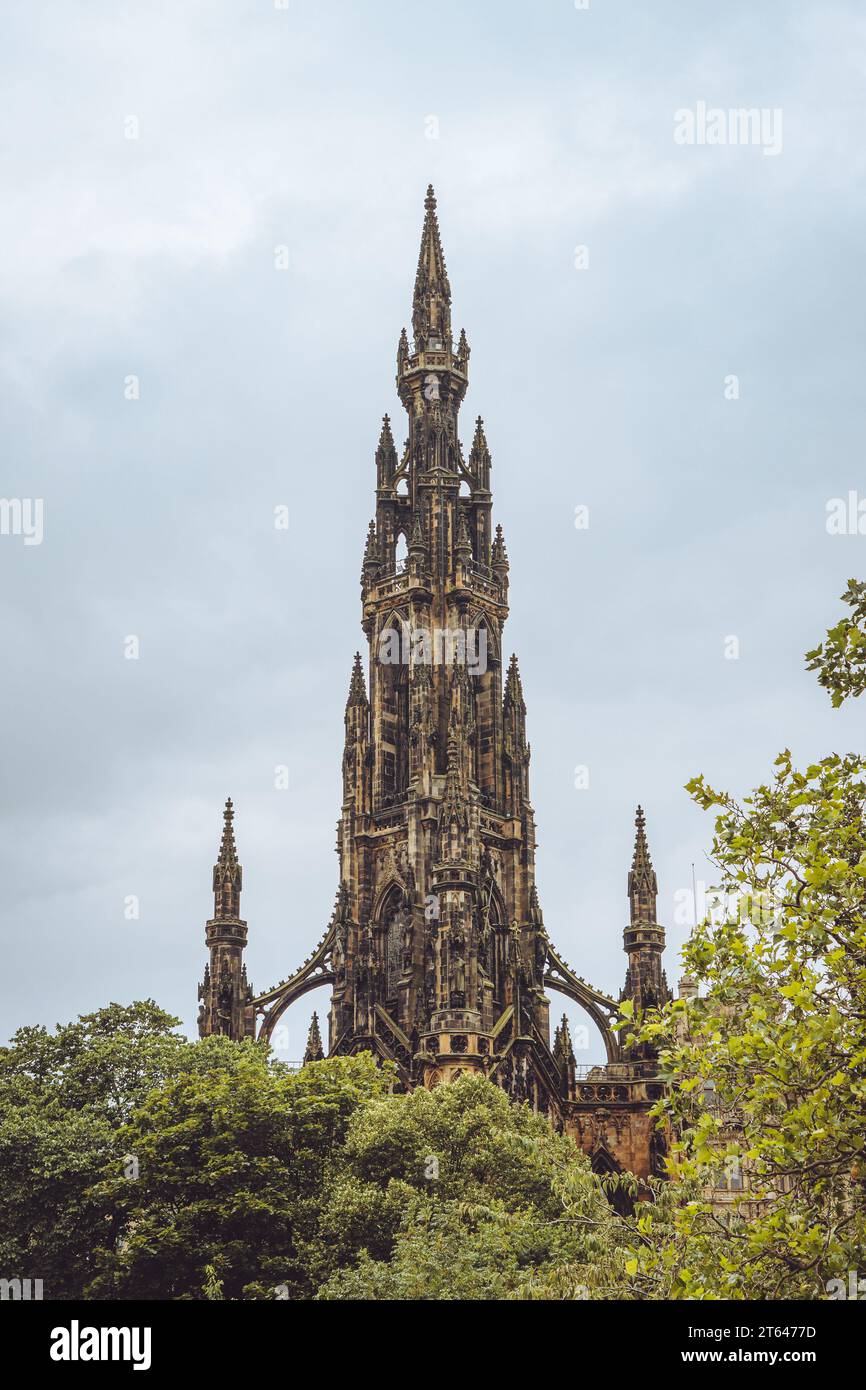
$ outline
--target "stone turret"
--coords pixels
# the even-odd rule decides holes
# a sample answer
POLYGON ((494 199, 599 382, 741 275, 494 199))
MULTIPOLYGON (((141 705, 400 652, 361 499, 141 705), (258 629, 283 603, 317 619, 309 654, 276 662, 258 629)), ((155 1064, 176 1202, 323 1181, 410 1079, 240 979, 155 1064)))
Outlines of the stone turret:
POLYGON ((198 1025, 201 1036, 217 1033, 237 1040, 255 1035, 255 1022, 252 988, 247 979, 243 956, 247 940, 247 923, 239 918, 242 868, 238 861, 234 835, 232 802, 229 798, 225 804, 222 835, 217 862, 213 869, 214 915, 206 924, 206 943, 210 954, 198 995, 200 1002, 198 1025))

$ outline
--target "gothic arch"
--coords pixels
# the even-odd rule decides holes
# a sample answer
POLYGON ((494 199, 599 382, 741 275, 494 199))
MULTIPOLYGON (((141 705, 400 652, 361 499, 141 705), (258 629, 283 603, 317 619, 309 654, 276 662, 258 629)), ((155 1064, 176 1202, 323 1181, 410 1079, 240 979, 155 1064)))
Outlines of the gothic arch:
POLYGON ((489 924, 490 930, 487 963, 487 973, 493 984, 493 1001, 498 1008, 504 1007, 506 982, 508 973, 508 954, 509 946, 508 919, 504 897, 493 876, 483 880, 481 911, 482 921, 489 924))
POLYGON ((397 630, 402 639, 410 625, 408 611, 405 607, 396 607, 389 612, 387 617, 382 620, 378 627, 376 639, 378 645, 382 635, 390 629, 397 630))
POLYGON ((495 624, 492 620, 490 615, 484 608, 477 608, 472 611, 469 621, 469 626, 477 630, 484 626, 487 632, 487 649, 488 663, 492 660, 498 663, 501 659, 501 651, 499 639, 495 624))
POLYGON ((498 804, 501 794, 501 772, 498 759, 495 754, 502 717, 501 708, 502 695, 500 645, 495 623, 483 609, 477 609, 471 614, 470 625, 475 631, 473 656, 481 660, 481 631, 485 632, 484 670, 476 670, 472 677, 476 720, 475 755, 475 780, 488 804, 498 804))
POLYGON ((508 923, 507 911, 503 894, 495 878, 489 875, 482 882, 481 890, 483 897, 481 906, 483 918, 489 917, 490 922, 504 925, 508 923))
POLYGON ((397 982, 402 972, 403 932, 410 909, 407 905, 405 887, 399 879, 392 876, 383 893, 379 895, 378 911, 373 918, 374 929, 378 931, 383 964, 387 999, 395 998, 397 992, 397 982))
POLYGON ((373 927, 381 926, 383 919, 383 913, 388 904, 388 898, 397 890, 403 899, 406 894, 407 888, 406 883, 399 871, 393 864, 388 865, 386 861, 387 876, 381 885, 376 891, 370 918, 370 922, 373 927))

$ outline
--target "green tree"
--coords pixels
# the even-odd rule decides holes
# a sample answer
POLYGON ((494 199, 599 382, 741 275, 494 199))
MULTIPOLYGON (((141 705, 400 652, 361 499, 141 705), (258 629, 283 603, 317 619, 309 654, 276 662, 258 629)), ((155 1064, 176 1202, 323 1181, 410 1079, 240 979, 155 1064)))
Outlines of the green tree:
POLYGON ((305 1248, 316 1232, 326 1172, 355 1109, 388 1090, 393 1078, 367 1054, 314 1063, 295 1075, 270 1059, 262 1045, 235 1043, 233 1065, 219 1069, 191 1068, 152 1090, 121 1132, 122 1146, 137 1158, 137 1176, 132 1182, 117 1174, 100 1184, 95 1194, 111 1217, 113 1240, 98 1252, 99 1272, 87 1289, 88 1297, 166 1299, 307 1297, 313 1292, 305 1248))
POLYGON ((852 616, 844 616, 827 633, 824 642, 806 654, 807 669, 818 671, 818 682, 828 690, 834 707, 839 707, 848 696, 859 696, 866 688, 866 582, 851 579, 841 598, 852 609, 852 616))
POLYGON ((319 1299, 480 1299, 600 1297, 624 1279, 624 1255, 616 1238, 621 1226, 589 1164, 570 1139, 555 1135, 546 1119, 510 1102, 503 1092, 485 1078, 465 1076, 445 1087, 374 1101, 355 1113, 335 1164, 315 1246, 309 1254, 322 1282, 319 1299))
MULTIPOLYGON (((668 1220, 637 1233, 634 1255, 637 1290, 645 1296, 752 1298, 811 1298, 825 1296, 828 1281, 863 1267, 866 1242, 866 763, 858 756, 831 754, 799 771, 787 749, 776 760, 773 777, 741 802, 696 778, 687 787, 700 806, 717 809, 712 857, 720 872, 720 907, 697 927, 684 952, 685 968, 702 992, 637 1022, 642 1037, 661 1047, 661 1061, 671 1088, 658 1108, 680 1134, 670 1161, 676 1207, 667 1206, 668 1220), (724 1220, 706 1198, 723 1171, 743 1174, 748 1186, 724 1220)), ((813 662, 836 705, 862 689, 862 641, 844 640, 813 662)), ((852 583, 849 592, 862 604, 864 586, 852 583)))
POLYGON ((122 1168, 123 1150, 118 1139, 119 1129, 152 1087, 174 1071, 190 1045, 173 1031, 178 1022, 149 1001, 124 1007, 114 1004, 49 1033, 45 1028, 22 1028, 0 1052, 0 1266, 6 1275, 42 1278, 48 1298, 77 1298, 95 1271, 95 1249, 105 1237, 106 1213, 90 1191, 97 1178, 122 1168))
POLYGON ((114 1004, 49 1033, 45 1028, 22 1028, 0 1053, 0 1268, 7 1277, 40 1277, 49 1299, 92 1297, 236 1298, 249 1283, 251 1295, 271 1296, 274 1284, 287 1283, 295 1295, 312 1292, 297 1249, 315 1233, 325 1170, 355 1108, 390 1087, 390 1076, 366 1057, 322 1063, 295 1076, 269 1057, 263 1045, 214 1037, 191 1043, 176 1031, 178 1021, 149 1001, 124 1007, 114 1004))

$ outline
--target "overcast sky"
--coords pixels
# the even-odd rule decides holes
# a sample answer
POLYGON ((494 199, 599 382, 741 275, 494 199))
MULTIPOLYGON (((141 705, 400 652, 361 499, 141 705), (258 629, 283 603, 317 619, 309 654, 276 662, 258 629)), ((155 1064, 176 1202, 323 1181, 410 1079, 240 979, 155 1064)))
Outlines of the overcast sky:
MULTIPOLYGON (((320 937, 334 901, 344 702, 360 630, 359 571, 375 481, 373 455, 384 411, 406 435, 394 382, 397 335, 408 322, 426 184, 435 183, 456 328, 465 325, 473 353, 462 438, 482 413, 493 457, 494 520, 503 523, 511 562, 511 610, 504 652, 518 651, 528 709, 541 902, 550 936, 580 973, 610 993, 620 990, 635 803, 645 804, 672 982, 686 929, 674 895, 713 875, 705 860, 712 824, 682 789, 695 772, 740 793, 764 778, 782 746, 801 759, 862 745, 863 708, 834 712, 801 659, 837 615, 848 576, 866 577, 866 535, 828 535, 827 501, 866 488, 863 441, 866 14, 858 2, 608 0, 465 4, 156 0, 6 2, 0 44, 2 497, 45 500, 42 544, 0 534, 3 741, 0 909, 4 939, 0 1033, 151 995, 193 1029, 223 799, 234 797, 251 978, 258 991, 291 972, 320 937), (699 105, 776 112, 775 144, 677 144, 676 113, 699 105), (274 789, 278 764, 289 766, 290 790, 274 789), (289 506, 289 530, 274 529, 277 505, 289 506), (575 766, 589 767, 589 789, 575 790, 575 766), (589 507, 589 529, 574 529, 577 505, 589 507), (138 921, 123 915, 131 894, 141 901, 138 921)), ((287 1056, 301 1054, 315 995, 290 1012, 287 1056)))

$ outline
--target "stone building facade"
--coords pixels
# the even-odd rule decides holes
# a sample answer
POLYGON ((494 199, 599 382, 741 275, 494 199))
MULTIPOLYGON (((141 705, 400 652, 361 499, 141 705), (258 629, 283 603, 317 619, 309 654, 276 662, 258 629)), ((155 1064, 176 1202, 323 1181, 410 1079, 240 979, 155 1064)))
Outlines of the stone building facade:
MULTIPOLYGON (((660 1168, 664 1143, 647 1112, 660 1093, 655 1061, 644 1047, 625 1051, 615 1028, 623 998, 644 1009, 670 997, 661 961, 666 937, 657 920, 657 889, 642 810, 638 807, 633 864, 628 875, 629 915, 622 942, 629 962, 619 1000, 591 986, 564 961, 546 931, 535 876, 535 819, 529 791, 530 753, 523 688, 516 656, 504 661, 503 634, 508 613, 509 561, 502 528, 492 522, 491 455, 480 417, 467 454, 458 437, 458 416, 468 385, 470 350, 465 332, 452 333, 450 287, 431 187, 427 194, 412 306, 412 341, 403 329, 397 349, 397 393, 408 418, 406 443, 398 452, 387 415, 375 453, 376 507, 362 556, 361 597, 366 653, 354 658, 345 713, 342 808, 338 826, 339 886, 331 920, 311 955, 292 976, 257 996, 247 981, 243 959, 248 927, 239 917, 241 880, 229 802, 214 880, 215 908, 206 930, 210 961, 200 990, 200 1032, 268 1038, 285 1008, 322 983, 331 986, 327 1055, 368 1051, 393 1063, 404 1088, 441 1085, 468 1071, 481 1073, 574 1137, 600 1171, 628 1170, 643 1178, 660 1168), (550 990, 561 992, 584 1008, 605 1039, 607 1066, 578 1069, 565 1017, 550 1036, 550 990)), ((315 1020, 307 1056, 324 1051, 315 1020)))

